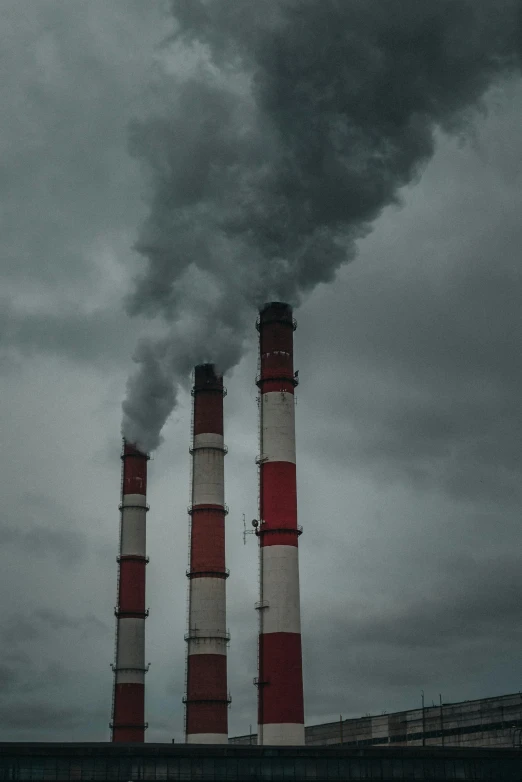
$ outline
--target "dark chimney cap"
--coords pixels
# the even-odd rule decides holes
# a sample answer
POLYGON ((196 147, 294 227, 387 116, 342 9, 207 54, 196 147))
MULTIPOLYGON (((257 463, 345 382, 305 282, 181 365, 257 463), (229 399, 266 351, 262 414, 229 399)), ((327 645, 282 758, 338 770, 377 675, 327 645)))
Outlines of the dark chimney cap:
POLYGON ((270 323, 286 323, 294 328, 295 328, 295 322, 293 318, 293 311, 291 306, 287 303, 274 301, 264 304, 260 311, 258 323, 261 326, 270 323))
POLYGON ((196 365, 194 372, 194 391, 210 390, 223 391, 223 377, 216 372, 215 364, 210 363, 206 363, 204 364, 196 365))
POLYGON ((135 443, 131 443, 125 439, 123 441, 123 447, 122 458, 129 456, 142 458, 149 459, 149 455, 145 452, 139 449, 135 443))

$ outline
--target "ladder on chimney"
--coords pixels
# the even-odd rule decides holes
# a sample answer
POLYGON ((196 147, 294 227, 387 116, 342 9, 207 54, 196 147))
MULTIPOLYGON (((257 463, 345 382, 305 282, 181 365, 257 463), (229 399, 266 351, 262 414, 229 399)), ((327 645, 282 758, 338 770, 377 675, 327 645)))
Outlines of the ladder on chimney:
MULTIPOLYGON (((190 572, 191 562, 191 553, 192 515, 190 511, 193 505, 193 457, 192 450, 194 443, 194 428, 195 424, 194 417, 194 403, 191 403, 191 413, 190 436, 191 449, 189 473, 189 493, 190 497, 188 519, 188 550, 187 573, 190 572)), ((187 578, 186 603, 186 619, 187 637, 190 637, 190 602, 191 578, 187 578)), ((185 669, 184 673, 185 691, 185 699, 188 693, 188 679, 189 643, 187 640, 185 654, 185 669)), ((184 719, 183 726, 185 741, 187 730, 187 713, 188 703, 185 701, 184 710, 184 719)), ((193 386, 195 381, 195 374, 193 369, 191 378, 193 386)))
POLYGON ((124 454, 125 441, 123 438, 121 452, 122 462, 120 482, 120 513, 117 563, 118 561, 115 615, 114 652, 113 659, 114 661, 112 665, 113 673, 112 701, 111 706, 111 735, 113 730, 114 718, 115 697, 116 693, 116 685, 118 650, 118 613, 119 603, 120 575, 121 569, 120 558, 122 541, 123 501, 124 477, 124 472, 125 462, 123 458, 124 454))
MULTIPOLYGON (((257 675, 254 681, 257 691, 257 698, 258 714, 261 714, 262 699, 263 695, 262 690, 263 685, 260 667, 261 661, 260 644, 263 631, 264 613, 263 607, 264 601, 262 557, 262 538, 260 534, 263 522, 262 495, 262 487, 261 474, 264 454, 263 431, 263 407, 262 392, 259 387, 257 396, 258 414, 258 450, 259 456, 257 460, 258 466, 257 485, 258 483, 258 495, 257 499, 258 507, 258 520, 259 524, 258 531, 258 602, 255 607, 258 608, 258 620, 257 657, 257 675)), ((263 730, 262 723, 262 719, 258 720, 258 743, 263 744, 262 732, 263 730)), ((259 347, 258 354, 257 377, 261 378, 261 348, 259 347)))

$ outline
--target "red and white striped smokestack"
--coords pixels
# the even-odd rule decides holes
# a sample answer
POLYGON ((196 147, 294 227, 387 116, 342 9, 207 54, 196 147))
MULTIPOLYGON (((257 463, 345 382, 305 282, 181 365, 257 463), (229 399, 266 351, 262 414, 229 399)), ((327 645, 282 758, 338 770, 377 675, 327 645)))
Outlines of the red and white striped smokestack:
POLYGON ((124 441, 122 455, 122 484, 118 588, 118 600, 116 608, 116 648, 114 670, 112 725, 112 742, 143 742, 146 725, 144 718, 145 639, 145 618, 148 613, 145 608, 146 526, 146 514, 148 509, 146 501, 148 455, 138 450, 136 446, 124 441))
POLYGON ((229 638, 226 628, 226 579, 228 575, 225 564, 224 456, 226 452, 223 439, 223 381, 211 363, 195 366, 193 396, 192 488, 189 579, 189 615, 187 641, 187 659, 185 731, 187 743, 215 744, 228 743, 228 732, 227 649, 229 638))
POLYGON ((260 392, 260 517, 257 532, 260 544, 260 601, 257 606, 260 618, 258 692, 258 743, 266 745, 304 745, 304 719, 298 554, 298 537, 301 531, 297 523, 296 469, 294 389, 297 383, 293 365, 293 333, 296 326, 291 308, 287 303, 273 302, 262 307, 257 324, 260 340, 260 374, 257 381, 260 392))

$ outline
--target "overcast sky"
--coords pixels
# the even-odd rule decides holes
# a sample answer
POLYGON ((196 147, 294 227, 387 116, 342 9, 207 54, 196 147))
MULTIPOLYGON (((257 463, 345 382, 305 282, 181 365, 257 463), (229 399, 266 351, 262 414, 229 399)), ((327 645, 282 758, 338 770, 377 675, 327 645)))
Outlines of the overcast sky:
MULTIPOLYGON (((520 690, 522 565, 520 553, 521 453, 522 220, 522 83, 517 74, 493 81, 481 106, 455 134, 434 125, 434 155, 400 191, 400 203, 385 207, 372 222, 372 232, 356 241, 356 256, 325 283, 299 285, 305 292, 296 313, 295 358, 300 380, 297 397, 298 488, 305 693, 306 723, 418 707, 423 689, 428 704, 503 694, 520 690)), ((2 403, 2 515, 0 519, 0 739, 5 740, 108 740, 111 703, 119 514, 121 405, 136 343, 161 331, 142 308, 127 304, 147 266, 135 245, 150 214, 151 179, 129 140, 132 124, 154 112, 168 82, 190 67, 169 38, 175 28, 169 2, 135 0, 0 0, 1 208, 0 378, 2 403)), ((164 441, 150 462, 146 632, 148 741, 182 740, 185 647, 190 398, 184 386, 163 433, 164 441)), ((228 595, 230 712, 230 735, 246 733, 255 722, 257 547, 252 535, 243 546, 243 521, 257 516, 256 308, 243 295, 237 345, 244 343, 242 358, 226 375, 226 467, 228 595)), ((191 150, 189 132, 176 143, 191 150)))

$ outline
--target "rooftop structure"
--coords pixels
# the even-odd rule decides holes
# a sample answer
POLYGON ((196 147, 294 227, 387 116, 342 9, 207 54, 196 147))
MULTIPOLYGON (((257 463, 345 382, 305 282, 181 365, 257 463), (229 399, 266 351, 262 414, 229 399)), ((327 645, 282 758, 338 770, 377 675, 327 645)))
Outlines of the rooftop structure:
POLYGON ((402 780, 429 780, 436 782, 451 780, 497 780, 517 782, 522 778, 522 751, 510 749, 379 748, 361 749, 293 747, 235 747, 214 745, 138 744, 106 744, 0 743, 0 781, 32 782, 36 780, 118 782, 168 780, 175 782, 244 782, 248 780, 264 782, 344 782, 348 780, 377 780, 384 782, 402 780))
MULTIPOLYGON (((515 693, 496 697, 456 703, 445 703, 428 706, 424 708, 386 714, 372 715, 351 719, 341 719, 331 722, 305 727, 305 745, 312 747, 343 745, 348 748, 365 748, 382 746, 393 747, 401 746, 414 747, 422 746, 467 747, 518 747, 522 745, 522 693, 515 693)), ((256 744, 257 738, 256 733, 230 738, 230 744, 256 744)))

